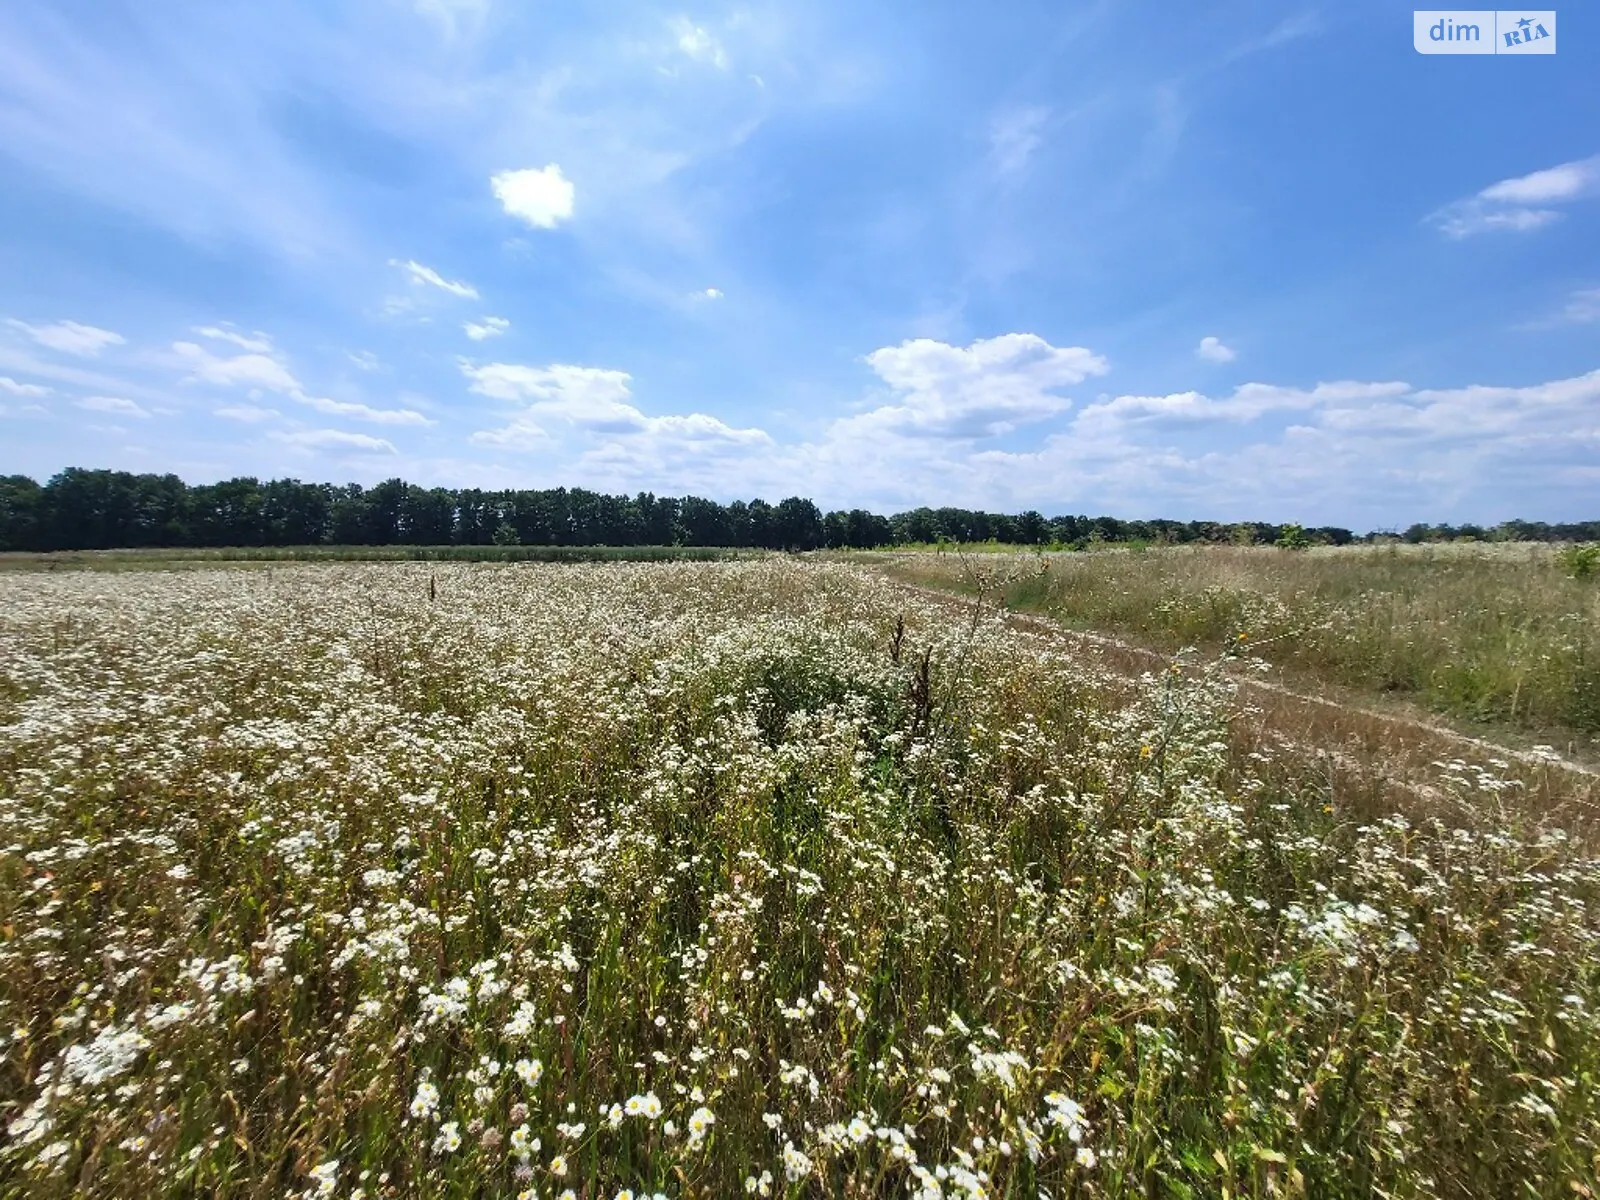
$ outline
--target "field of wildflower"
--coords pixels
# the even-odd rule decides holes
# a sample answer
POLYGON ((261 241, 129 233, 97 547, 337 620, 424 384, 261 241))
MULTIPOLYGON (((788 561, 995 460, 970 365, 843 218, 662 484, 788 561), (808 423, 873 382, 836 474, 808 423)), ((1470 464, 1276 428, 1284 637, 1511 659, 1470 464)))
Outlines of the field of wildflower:
POLYGON ((1600 867, 1585 828, 1550 819, 1533 768, 1493 759, 1441 759, 1423 804, 1270 735, 1222 669, 1191 657, 1135 678, 1068 644, 902 588, 862 565, 777 559, 718 563, 356 564, 0 575, 0 1196, 37 1197, 948 1197, 1589 1196, 1600 1187, 1600 867))

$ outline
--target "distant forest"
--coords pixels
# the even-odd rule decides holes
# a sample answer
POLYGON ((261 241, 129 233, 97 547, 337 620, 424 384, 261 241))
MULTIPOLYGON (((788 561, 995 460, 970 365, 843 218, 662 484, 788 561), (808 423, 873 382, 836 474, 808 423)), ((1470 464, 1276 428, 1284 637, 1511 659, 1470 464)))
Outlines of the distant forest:
MULTIPOLYGON (((24 475, 0 476, 0 550, 35 551, 139 548, 358 545, 694 546, 779 549, 866 548, 945 541, 1082 547, 1091 543, 1274 543, 1291 527, 1259 522, 1236 523, 990 513, 957 508, 919 508, 887 517, 860 509, 824 513, 808 498, 722 503, 704 498, 608 495, 577 488, 499 490, 423 488, 395 478, 370 487, 242 477, 193 487, 175 476, 69 468, 42 485, 24 475)), ((1310 543, 1337 545, 1397 536, 1410 543, 1456 539, 1570 541, 1600 540, 1600 521, 1565 524, 1511 521, 1492 527, 1415 524, 1402 533, 1358 536, 1345 528, 1321 527, 1303 530, 1310 543)))

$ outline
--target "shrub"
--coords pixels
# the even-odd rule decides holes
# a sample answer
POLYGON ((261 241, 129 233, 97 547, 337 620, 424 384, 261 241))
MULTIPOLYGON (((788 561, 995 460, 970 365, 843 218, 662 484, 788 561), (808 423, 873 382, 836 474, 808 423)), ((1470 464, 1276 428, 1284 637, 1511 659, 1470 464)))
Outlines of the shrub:
POLYGON ((1557 553, 1557 559, 1564 572, 1574 579, 1588 579, 1600 571, 1600 544, 1569 545, 1557 553))
POLYGON ((1311 540, 1303 527, 1298 524, 1290 524, 1285 526, 1275 544, 1282 549, 1298 551, 1309 549, 1311 545, 1311 540))

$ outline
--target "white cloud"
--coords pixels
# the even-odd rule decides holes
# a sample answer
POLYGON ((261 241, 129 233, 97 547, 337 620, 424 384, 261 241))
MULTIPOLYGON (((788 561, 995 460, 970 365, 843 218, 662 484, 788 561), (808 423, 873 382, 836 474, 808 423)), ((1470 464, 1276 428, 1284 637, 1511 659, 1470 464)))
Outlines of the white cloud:
POLYGON ((199 344, 181 341, 173 343, 172 348, 183 366, 189 371, 190 380, 229 387, 238 386, 257 388, 288 394, 299 389, 298 381, 280 361, 266 354, 250 353, 225 357, 214 355, 199 344))
POLYGON ((691 59, 720 68, 726 68, 728 64, 727 56, 718 39, 704 29, 693 24, 687 17, 679 16, 672 23, 679 50, 691 59))
POLYGON ((255 405, 245 404, 219 407, 212 410, 214 415, 221 418, 249 424, 260 423, 274 419, 280 415, 277 410, 255 405))
POLYGON ((1600 322, 1600 288, 1578 290, 1572 293, 1562 313, 1562 322, 1572 324, 1584 324, 1600 322))
POLYGON ((1401 382, 1369 383, 1344 381, 1318 384, 1310 390, 1249 382, 1236 388, 1230 397, 1215 399, 1194 391, 1157 396, 1123 395, 1089 404, 1078 416, 1074 427, 1100 431, 1137 422, 1247 422, 1276 411, 1347 407, 1399 396, 1411 391, 1408 384, 1401 382))
POLYGON ((1303 389, 1253 383, 1218 401, 1190 392, 1164 397, 1120 397, 1091 406, 1034 449, 1021 452, 987 451, 908 475, 921 481, 921 497, 959 492, 993 507, 1046 506, 1089 502, 1110 511, 1130 509, 1228 520, 1300 512, 1315 520, 1365 528, 1401 526, 1415 520, 1500 520, 1523 512, 1579 514, 1594 491, 1593 462, 1600 449, 1600 370, 1583 376, 1525 387, 1481 386, 1417 390, 1398 382, 1339 382, 1303 389), (1273 412, 1295 411, 1295 419, 1279 432, 1250 423, 1273 412))
POLYGON ((7 324, 24 331, 34 342, 51 349, 80 356, 96 356, 107 346, 125 344, 126 339, 118 333, 68 320, 48 325, 37 326, 15 319, 8 319, 7 324))
POLYGON ((461 369, 470 382, 469 391, 507 401, 528 400, 570 418, 589 412, 604 412, 627 406, 620 403, 630 396, 630 375, 624 371, 562 364, 539 367, 507 363, 490 363, 481 367, 464 362, 461 369))
POLYGON ((1516 204, 1545 204, 1571 200, 1600 191, 1600 155, 1587 159, 1570 162, 1491 185, 1478 194, 1483 200, 1516 204))
POLYGON ((1232 361, 1236 358, 1236 352, 1214 336, 1207 336, 1202 338, 1195 350, 1195 354, 1203 360, 1215 363, 1224 363, 1232 361))
POLYGON ((630 375, 618 370, 558 364, 542 367, 500 363, 478 366, 462 363, 471 391, 501 400, 521 402, 525 407, 503 428, 476 432, 472 440, 480 444, 526 447, 548 439, 547 422, 558 421, 584 434, 688 443, 704 448, 770 446, 771 437, 757 428, 735 428, 708 414, 648 416, 631 403, 630 375))
POLYGON ((1494 183, 1466 199, 1455 202, 1430 214, 1428 219, 1447 236, 1458 239, 1493 231, 1527 232, 1541 228, 1559 219, 1563 213, 1549 206, 1600 195, 1600 155, 1494 183))
POLYGON ((390 265, 404 270, 415 285, 428 285, 460 298, 469 299, 477 299, 479 294, 475 287, 466 282, 447 280, 436 271, 424 265, 411 260, 403 260, 390 259, 390 265))
POLYGON ((517 217, 538 228, 552 229, 560 222, 570 218, 573 212, 575 192, 573 183, 565 178, 559 165, 552 163, 540 169, 523 169, 500 172, 491 177, 491 189, 507 213, 517 217))
POLYGON ((468 338, 474 341, 481 341, 504 334, 510 328, 510 322, 506 319, 495 316, 488 316, 480 323, 464 322, 462 327, 468 338))
POLYGON ((192 327, 191 332, 209 339, 227 341, 247 351, 264 354, 271 352, 273 347, 272 340, 267 334, 257 331, 253 335, 247 336, 232 330, 214 326, 192 327))
POLYGON ((423 414, 412 409, 380 409, 358 402, 340 401, 296 391, 290 393, 291 398, 317 411, 330 415, 345 416, 381 425, 400 426, 429 426, 436 423, 423 414))
POLYGON ((497 429, 477 431, 471 434, 469 440, 474 444, 506 449, 529 450, 540 448, 551 442, 550 434, 529 416, 519 416, 506 425, 497 429))
POLYGON ((396 447, 387 440, 364 434, 332 429, 322 429, 287 433, 275 433, 271 435, 274 439, 289 445, 312 450, 348 449, 387 454, 397 454, 396 447))
POLYGON ((713 287, 708 287, 695 295, 706 300, 718 300, 723 298, 724 294, 719 288, 713 287))
POLYGON ((992 160, 997 171, 1003 175, 1014 175, 1022 170, 1042 143, 1042 128, 1050 115, 1050 110, 1042 107, 1027 107, 999 115, 992 120, 990 127, 990 147, 992 160))
POLYGON ((1108 371, 1107 360, 1082 347, 1057 348, 1035 334, 1015 333, 975 341, 966 349, 931 339, 915 339, 873 351, 865 360, 878 376, 899 394, 895 402, 839 423, 839 430, 870 437, 873 432, 963 438, 998 436, 1026 423, 1042 420, 1066 410, 1072 402, 1055 391, 1108 371))
POLYGON ((476 32, 484 23, 491 7, 491 0, 414 0, 413 7, 417 14, 433 21, 448 39, 453 39, 465 32, 476 32))
POLYGON ((422 413, 409 409, 379 409, 360 402, 337 400, 308 393, 282 360, 265 354, 249 353, 227 357, 215 355, 196 343, 176 342, 173 346, 177 363, 188 372, 188 381, 277 393, 324 414, 350 417, 378 424, 398 426, 427 426, 435 423, 422 413))
POLYGON ((347 352, 346 356, 355 366, 364 371, 375 371, 381 369, 382 363, 371 351, 360 351, 358 352, 347 352))
POLYGON ((75 401, 77 407, 90 411, 136 417, 142 419, 149 418, 151 414, 136 402, 125 398, 106 396, 88 396, 75 401))
POLYGON ((1548 209, 1515 208, 1499 210, 1485 207, 1473 200, 1439 213, 1435 219, 1440 230, 1453 239, 1461 239, 1481 233, 1496 231, 1529 232, 1543 227, 1560 219, 1562 213, 1548 209))
POLYGON ((0 376, 0 392, 5 392, 15 396, 28 397, 40 397, 50 394, 52 389, 42 385, 21 383, 8 377, 0 376))
POLYGON ((1322 424, 1338 430, 1432 439, 1441 443, 1557 437, 1569 432, 1575 439, 1600 436, 1600 369, 1581 376, 1524 387, 1477 385, 1451 389, 1424 389, 1396 398, 1393 402, 1362 407, 1341 407, 1324 414, 1322 424))

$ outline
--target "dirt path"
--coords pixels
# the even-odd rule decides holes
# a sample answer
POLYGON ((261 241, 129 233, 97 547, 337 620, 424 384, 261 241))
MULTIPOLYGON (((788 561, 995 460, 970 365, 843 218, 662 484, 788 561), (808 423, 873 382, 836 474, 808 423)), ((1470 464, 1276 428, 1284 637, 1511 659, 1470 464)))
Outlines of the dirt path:
MULTIPOLYGON (((1520 777, 1526 801, 1533 801, 1543 819, 1567 826, 1600 825, 1600 771, 1546 747, 1520 749, 1466 734, 1419 714, 1384 711, 1347 700, 1314 695, 1234 668, 1228 674, 1239 685, 1240 695, 1266 731, 1339 767, 1378 775, 1388 782, 1432 803, 1453 802, 1437 785, 1441 762, 1460 761, 1520 777)), ((1166 669, 1173 658, 1114 636, 1073 630, 1047 618, 986 605, 984 615, 998 615, 1010 627, 1063 641, 1092 652, 1100 663, 1129 678, 1166 669)), ((928 601, 971 613, 973 599, 890 577, 894 586, 928 601)))

